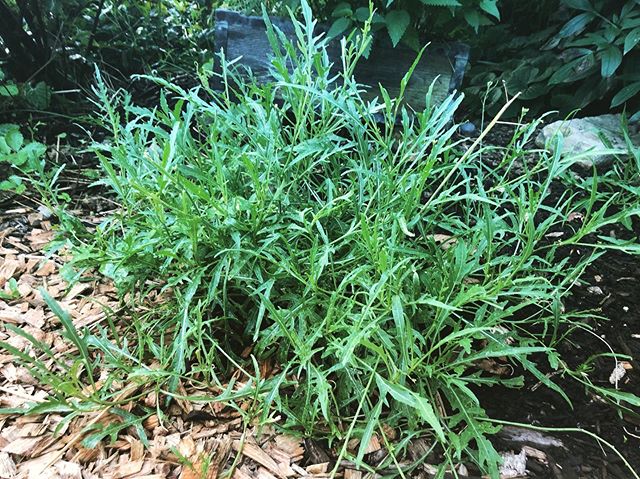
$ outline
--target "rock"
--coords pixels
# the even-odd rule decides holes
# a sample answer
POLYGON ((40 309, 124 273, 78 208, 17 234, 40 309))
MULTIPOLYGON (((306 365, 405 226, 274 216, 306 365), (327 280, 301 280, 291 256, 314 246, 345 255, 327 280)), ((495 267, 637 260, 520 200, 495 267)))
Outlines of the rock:
POLYGON ((501 453, 503 461, 502 465, 500 467, 500 478, 506 479, 509 478, 517 478, 526 477, 526 467, 527 455, 524 449, 518 454, 511 452, 505 452, 501 453))
POLYGON ((469 136, 473 135, 476 131, 476 125, 471 122, 467 121, 459 126, 458 129, 459 133, 465 136, 469 136))
MULTIPOLYGON (((628 156, 629 152, 621 126, 621 114, 608 114, 600 116, 554 122, 544 127, 536 139, 537 146, 550 148, 552 152, 555 144, 551 139, 558 133, 563 135, 562 156, 567 157, 587 153, 591 153, 576 161, 577 165, 585 169, 610 165, 616 156, 628 156), (610 146, 603 142, 602 137, 606 138, 610 146)), ((640 134, 638 126, 629 125, 629 134, 632 142, 637 148, 640 143, 640 134)))

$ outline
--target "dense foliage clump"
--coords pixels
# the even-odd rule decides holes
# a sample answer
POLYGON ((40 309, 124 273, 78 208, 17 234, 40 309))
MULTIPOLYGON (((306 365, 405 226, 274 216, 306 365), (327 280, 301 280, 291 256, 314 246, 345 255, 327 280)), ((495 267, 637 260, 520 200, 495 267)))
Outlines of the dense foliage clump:
POLYGON ((483 161, 483 150, 465 149, 452 140, 452 117, 462 98, 451 97, 412 116, 382 90, 381 100, 366 102, 352 76, 355 63, 368 47, 368 36, 343 43, 343 71, 336 77, 326 56, 326 40, 314 36, 310 10, 305 9, 305 22, 296 24, 298 36, 295 44, 270 27, 275 81, 266 85, 237 82, 232 67, 222 58, 224 93, 209 90, 207 71, 201 71, 203 85, 188 91, 156 78, 165 89, 159 108, 137 107, 126 94, 112 95, 102 83, 98 89, 103 124, 111 129, 112 139, 96 148, 104 177, 102 181, 122 208, 92 232, 67 218, 77 267, 94 268, 113 278, 123 296, 138 302, 151 289, 163 289, 170 298, 150 314, 138 317, 124 338, 89 340, 89 350, 103 351, 105 362, 117 357, 120 374, 153 360, 165 372, 152 378, 172 391, 180 379, 223 387, 230 373, 241 367, 266 419, 272 409, 284 414, 286 426, 309 435, 343 439, 362 437, 361 460, 370 435, 398 425, 408 436, 422 430, 433 437, 444 466, 465 457, 495 476, 500 459, 486 435, 495 432, 474 391, 492 385, 520 387, 526 375, 563 394, 545 373, 549 369, 571 373, 553 350, 559 326, 572 318, 561 308, 561 298, 597 253, 586 255, 575 264, 555 260, 558 249, 579 242, 606 223, 628 217, 632 211, 609 217, 595 207, 596 196, 552 195, 552 183, 563 178, 572 162, 540 151, 533 163, 524 163, 524 147, 537 125, 520 129, 493 167, 483 161), (555 244, 545 236, 577 209, 586 213, 582 226, 555 244), (498 357, 511 362, 518 373, 511 377, 485 374, 477 364, 498 357), (274 360, 276 372, 265 378, 242 357, 249 345, 255 361, 274 360))

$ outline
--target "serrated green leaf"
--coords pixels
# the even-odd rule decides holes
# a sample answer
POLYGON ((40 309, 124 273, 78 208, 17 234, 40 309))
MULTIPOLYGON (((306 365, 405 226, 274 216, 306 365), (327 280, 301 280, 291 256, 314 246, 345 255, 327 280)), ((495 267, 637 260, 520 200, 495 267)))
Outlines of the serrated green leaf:
POLYGON ((611 105, 612 108, 620 105, 633 97, 640 92, 640 81, 638 81, 626 86, 619 91, 612 100, 611 105))
POLYGON ((480 8, 487 13, 499 20, 500 18, 500 14, 499 10, 497 6, 497 0, 482 0, 480 3, 480 8))
POLYGON ((602 52, 601 57, 601 77, 606 78, 611 77, 616 71, 620 65, 622 61, 623 56, 621 51, 617 47, 613 46, 609 46, 607 49, 602 52))
POLYGON ((480 26, 480 21, 481 17, 479 13, 475 10, 468 10, 464 12, 464 17, 467 22, 474 30, 477 33, 480 26))
POLYGON ((404 10, 394 10, 387 13, 385 17, 386 26, 394 48, 400 41, 410 23, 410 18, 409 13, 404 10))

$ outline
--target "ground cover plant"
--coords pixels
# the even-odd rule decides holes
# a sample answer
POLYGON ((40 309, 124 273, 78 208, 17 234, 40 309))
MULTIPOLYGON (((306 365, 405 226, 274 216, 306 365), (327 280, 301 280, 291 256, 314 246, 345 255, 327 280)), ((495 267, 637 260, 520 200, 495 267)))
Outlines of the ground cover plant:
MULTIPOLYGON (((527 376, 564 395, 547 373, 570 375, 623 408, 640 404, 634 395, 591 384, 586 369, 571 370, 553 349, 568 327, 580 327, 581 314, 564 311, 563 301, 588 265, 608 247, 636 253, 638 247, 597 234, 611 223, 630 222, 638 213, 637 197, 600 188, 597 180, 557 196, 552 186, 558 182, 576 183, 569 168, 577 160, 523 149, 536 128, 536 121, 519 129, 507 147, 491 154, 477 142, 469 148, 454 140, 453 114, 463 98, 455 96, 412 115, 384 93, 376 102, 365 102, 351 75, 356 61, 367 50, 367 34, 343 43, 343 63, 332 68, 325 53, 325 40, 314 35, 310 10, 304 6, 304 21, 296 23, 297 41, 292 42, 270 28, 276 82, 264 86, 236 81, 233 64, 222 59, 226 90, 220 93, 209 90, 210 71, 201 70, 201 86, 188 90, 156 78, 165 90, 157 108, 137 106, 125 92, 113 92, 99 81, 96 100, 113 138, 95 146, 106 186, 121 209, 93 231, 62 210, 62 228, 74 253, 73 266, 111 277, 134 313, 150 290, 161 290, 166 300, 125 327, 113 321, 110 328, 77 332, 62 310, 49 300, 79 353, 66 357, 68 378, 57 378, 29 356, 14 350, 56 393, 48 407, 80 411, 93 401, 112 402, 124 381, 145 382, 179 398, 179 382, 192 381, 214 392, 197 400, 255 398, 254 419, 267 424, 274 412, 284 416, 284 428, 339 444, 340 454, 361 464, 368 439, 375 433, 385 439, 392 464, 411 438, 424 434, 433 439, 432 453, 441 462, 441 472, 465 461, 496 478, 500 457, 488 437, 496 430, 477 398, 478 387, 520 387, 527 376), (512 364, 514 376, 488 374, 480 365, 498 358, 512 364), (99 370, 107 373, 110 385, 92 395, 80 394, 99 370), (558 241, 548 237, 578 212, 584 220, 558 241), (576 262, 560 256, 560 251, 575 244, 590 251, 576 262), (257 362, 268 359, 278 366, 269 374, 262 374, 257 362), (244 386, 236 392, 228 377, 240 371, 244 386), (357 436, 363 445, 354 455, 347 449, 348 440, 357 436), (391 445, 390 430, 401 431, 401 439, 391 445), (623 199, 625 208, 612 211, 623 199)), ((126 426, 140 420, 128 415, 126 426)))

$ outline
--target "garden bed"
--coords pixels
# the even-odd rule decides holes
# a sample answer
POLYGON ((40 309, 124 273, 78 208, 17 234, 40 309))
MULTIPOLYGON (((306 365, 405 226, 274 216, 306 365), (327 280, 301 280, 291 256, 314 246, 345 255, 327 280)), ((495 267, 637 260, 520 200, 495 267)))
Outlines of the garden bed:
MULTIPOLYGON (((70 414, 61 404, 61 410, 29 415, 3 414, 0 435, 0 477, 82 477, 213 478, 223 471, 233 470, 233 478, 326 477, 335 470, 341 478, 371 477, 348 460, 335 465, 339 447, 278 432, 282 417, 274 417, 269 425, 257 427, 242 412, 252 408, 252 401, 240 401, 238 411, 220 402, 194 403, 176 400, 167 406, 161 393, 142 386, 122 387, 119 410, 139 417, 128 426, 114 428, 112 437, 98 430, 81 432, 88 426, 122 424, 130 418, 107 407, 70 414), (161 425, 157 414, 139 414, 148 407, 159 407, 166 415, 161 425), (207 475, 198 475, 204 463, 209 464, 207 475), (36 475, 40 468, 45 476, 36 475)), ((527 454, 527 475, 518 477, 570 479, 629 478, 629 471, 618 454, 589 435, 568 429, 583 429, 595 434, 613 446, 635 470, 640 469, 640 420, 637 411, 621 414, 614 405, 568 378, 553 378, 572 401, 573 409, 556 393, 530 379, 521 390, 496 386, 475 391, 491 418, 535 426, 537 431, 509 425, 491 439, 502 454, 527 454)), ((48 310, 37 288, 43 286, 71 316, 77 328, 106 326, 110 317, 119 329, 128 312, 120 309, 114 288, 98 276, 67 289, 60 273, 67 256, 44 254, 44 247, 54 238, 51 221, 29 201, 0 213, 2 263, 0 277, 7 295, 17 288, 20 297, 3 299, 1 320, 23 329, 63 357, 69 346, 58 318, 48 310)), ((590 265, 583 275, 584 282, 574 285, 564 307, 594 313, 583 323, 591 329, 574 329, 559 345, 558 350, 574 369, 594 355, 615 351, 633 358, 622 362, 625 373, 616 385, 620 390, 640 395, 636 358, 640 352, 640 302, 636 293, 640 284, 640 258, 615 251, 609 251, 590 265)), ((30 371, 17 363, 10 353, 1 357, 2 380, 0 400, 3 408, 22 408, 26 402, 38 402, 53 393, 49 387, 35 380, 30 371)), ((412 440, 398 461, 408 469, 407 477, 428 478, 435 470, 422 455, 429 447, 428 439, 412 440)), ((96 192, 77 194, 78 216, 87 225, 98 224, 113 207, 96 192)), ((617 361, 610 356, 592 361, 591 381, 606 387, 617 361)), ((380 438, 374 435, 363 460, 374 470, 387 454, 380 438)), ((496 359, 481 365, 489 374, 514 375, 513 364, 496 359)), ((615 224, 605 234, 622 239, 638 239, 640 228, 635 223, 632 231, 615 224)), ((1 339, 23 351, 27 343, 24 338, 5 328, 1 339)), ((214 395, 219 391, 201 389, 191 384, 180 385, 182 396, 214 395)), ((280 367, 268 361, 259 364, 266 378, 280 367)), ((510 138, 511 130, 494 132, 492 142, 510 138)), ((567 258, 587 254, 588 249, 567 248, 567 258)), ((549 242, 561 239, 563 230, 549 232, 549 242)), ((144 310, 162 299, 150 297, 141 305, 144 310)), ((231 376, 242 381, 242 373, 238 370, 231 376)), ((473 478, 473 466, 466 469, 473 478)), ((580 215, 571 220, 581 222, 580 215)), ((572 229, 571 221, 564 228, 572 229)))

